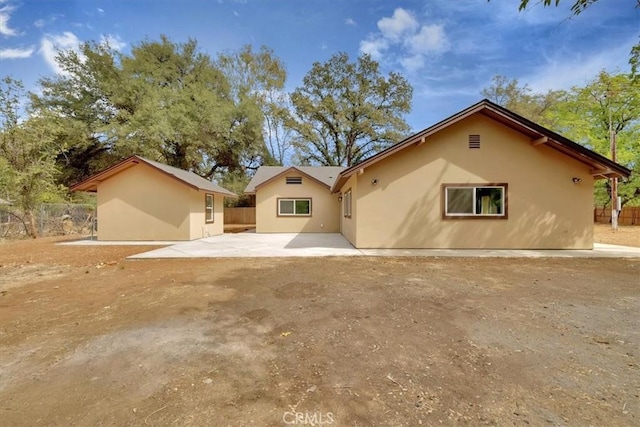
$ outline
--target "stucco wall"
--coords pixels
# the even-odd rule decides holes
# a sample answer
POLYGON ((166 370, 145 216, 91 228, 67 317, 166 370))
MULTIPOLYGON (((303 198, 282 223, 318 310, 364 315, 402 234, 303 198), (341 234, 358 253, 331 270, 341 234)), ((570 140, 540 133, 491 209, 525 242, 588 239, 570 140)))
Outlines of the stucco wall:
MULTIPOLYGON (((354 194, 358 211, 355 246, 363 248, 593 248, 593 181, 588 167, 544 145, 532 146, 528 138, 481 115, 474 115, 459 122, 430 137, 424 144, 406 149, 365 169, 363 175, 356 175, 358 190, 354 194), (508 183, 508 219, 480 219, 442 220, 441 187, 442 183, 508 183), (468 134, 481 134, 481 149, 468 149, 468 134), (572 182, 573 177, 581 178, 582 182, 576 185, 572 182), (370 183, 374 178, 379 182, 375 187, 370 183)), ((341 190, 347 190, 348 182, 341 190)))
POLYGON ((224 210, 223 195, 214 194, 214 223, 206 223, 205 218, 205 196, 206 192, 200 191, 191 198, 190 209, 190 240, 221 234, 224 232, 224 220, 223 218, 224 210))
POLYGON ((321 185, 303 175, 301 184, 286 184, 286 176, 301 176, 297 173, 292 173, 281 177, 258 188, 256 192, 256 232, 262 233, 275 232, 339 232, 339 211, 340 207, 337 194, 332 195, 327 187, 321 185), (278 198, 312 198, 312 216, 277 216, 277 202, 278 198))
POLYGON ((355 247, 356 245, 357 213, 358 212, 357 203, 357 180, 356 176, 351 176, 347 181, 343 187, 341 193, 343 197, 343 201, 342 201, 339 214, 341 223, 341 232, 355 247), (345 204, 344 194, 351 189, 351 218, 344 217, 344 202, 345 204))
POLYGON ((98 240, 190 240, 223 233, 223 196, 214 194, 214 223, 205 224, 205 193, 194 189, 144 163, 140 163, 113 176, 99 184, 97 193, 98 207, 98 240))

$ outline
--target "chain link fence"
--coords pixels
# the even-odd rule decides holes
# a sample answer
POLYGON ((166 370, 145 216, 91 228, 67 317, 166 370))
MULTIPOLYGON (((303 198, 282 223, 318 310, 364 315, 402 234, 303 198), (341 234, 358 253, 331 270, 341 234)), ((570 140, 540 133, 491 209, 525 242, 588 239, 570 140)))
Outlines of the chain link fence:
MULTIPOLYGON (((40 236, 77 235, 87 235, 94 236, 96 229, 96 210, 92 205, 83 204, 48 203, 39 205, 35 212, 35 222, 40 236)), ((11 206, 0 206, 0 238, 20 238, 27 235, 27 219, 23 212, 11 206)))

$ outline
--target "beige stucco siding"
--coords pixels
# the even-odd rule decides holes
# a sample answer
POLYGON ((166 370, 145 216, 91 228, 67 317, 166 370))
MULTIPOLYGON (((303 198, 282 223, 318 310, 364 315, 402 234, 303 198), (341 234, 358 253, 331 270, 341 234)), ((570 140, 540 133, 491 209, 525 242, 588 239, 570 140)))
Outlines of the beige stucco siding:
MULTIPOLYGON (((592 248, 593 237, 592 233, 593 181, 588 167, 544 145, 532 146, 528 138, 482 115, 474 115, 446 128, 429 138, 424 144, 406 149, 365 169, 363 174, 355 176, 357 183, 354 199, 357 211, 356 246, 362 248, 592 248), (443 183, 453 184, 462 183, 508 183, 508 219, 478 219, 442 220, 441 187, 443 183), (481 149, 468 149, 469 134, 481 135, 481 149), (573 177, 581 178, 582 182, 576 185, 572 182, 573 177), (377 179, 378 185, 370 184, 373 179, 377 179)), ((348 182, 341 190, 347 190, 348 182)))
POLYGON ((357 179, 355 174, 349 178, 341 190, 341 194, 343 197, 339 214, 341 222, 341 232, 355 247, 357 244, 356 240, 357 220, 358 216, 357 215, 358 210, 357 205, 357 179), (344 202, 345 204, 344 194, 351 189, 351 217, 349 218, 344 217, 344 202))
POLYGON ((190 239, 189 218, 189 207, 195 190, 185 191, 184 185, 145 164, 140 163, 113 176, 99 184, 97 193, 98 205, 98 240, 186 240, 190 239))
MULTIPOLYGON (((339 232, 339 211, 340 207, 337 194, 332 195, 327 187, 316 182, 306 176, 302 176, 302 184, 286 184, 286 177, 282 176, 259 187, 256 192, 256 231, 260 233, 279 232, 339 232), (277 204, 279 198, 312 198, 311 216, 277 216, 277 204)), ((292 173, 287 176, 301 176, 298 174, 292 173)))
POLYGON ((223 196, 218 194, 214 194, 214 223, 206 223, 205 218, 205 196, 207 193, 203 191, 197 192, 194 191, 195 195, 191 198, 190 213, 190 240, 221 234, 224 232, 223 215, 224 209, 223 196))

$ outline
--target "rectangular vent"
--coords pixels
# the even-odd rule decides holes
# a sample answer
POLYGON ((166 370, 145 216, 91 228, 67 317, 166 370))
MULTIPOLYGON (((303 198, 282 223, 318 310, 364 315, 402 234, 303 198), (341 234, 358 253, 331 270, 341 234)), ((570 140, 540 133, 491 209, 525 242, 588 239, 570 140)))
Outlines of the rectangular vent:
POLYGON ((468 141, 470 150, 471 149, 479 149, 480 147, 480 135, 469 135, 469 141, 468 141))
POLYGON ((286 177, 286 184, 302 184, 302 177, 286 177))

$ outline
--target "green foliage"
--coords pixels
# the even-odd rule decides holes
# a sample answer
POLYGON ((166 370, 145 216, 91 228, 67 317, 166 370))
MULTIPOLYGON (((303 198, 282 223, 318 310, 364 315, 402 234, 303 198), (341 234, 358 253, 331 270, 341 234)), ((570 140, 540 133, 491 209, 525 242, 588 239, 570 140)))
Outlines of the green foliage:
POLYGON ((492 78, 492 85, 482 90, 482 95, 486 98, 528 119, 547 127, 554 127, 553 119, 549 113, 550 109, 562 101, 566 94, 564 91, 549 91, 543 94, 533 93, 530 87, 526 84, 521 86, 516 78, 509 80, 506 76, 497 75, 492 78))
POLYGON ((315 62, 303 80, 303 86, 296 89, 291 96, 293 112, 287 124, 295 136, 293 141, 299 161, 303 164, 338 165, 351 166, 402 139, 410 128, 401 116, 411 110, 412 88, 403 76, 392 72, 386 78, 379 72, 379 64, 368 55, 360 56, 355 63, 350 63, 347 53, 338 53, 324 63, 315 62))
MULTIPOLYGON (((612 75, 602 70, 596 78, 583 87, 574 87, 568 91, 549 92, 545 94, 534 94, 526 85, 520 86, 516 80, 510 80, 501 76, 494 77, 492 86, 483 90, 483 95, 513 111, 549 128, 598 153, 611 158, 611 132, 615 133, 617 149, 616 161, 633 170, 632 176, 627 180, 622 180, 617 188, 623 204, 636 205, 640 204, 640 81, 625 74, 612 75)), ((611 194, 610 181, 599 179, 596 183, 595 199, 597 205, 606 205, 610 203, 611 194)))
POLYGON ((59 123, 44 111, 42 115, 32 115, 25 121, 20 121, 21 102, 26 98, 22 83, 9 77, 5 77, 0 87, 0 193, 12 201, 13 205, 25 215, 24 221, 28 226, 27 232, 33 237, 37 237, 37 229, 35 225, 34 211, 40 202, 63 199, 64 190, 54 184, 58 171, 55 161, 56 146, 53 136, 58 130, 59 123))
MULTIPOLYGON (((197 173, 207 179, 219 174, 258 166, 266 155, 262 133, 263 118, 261 110, 245 92, 243 84, 253 78, 257 81, 268 80, 269 73, 263 70, 255 77, 257 66, 246 72, 247 80, 231 82, 209 56, 200 52, 195 40, 175 44, 163 35, 159 41, 144 41, 132 47, 130 54, 120 53, 103 44, 84 43, 78 53, 71 51, 60 52, 57 59, 64 73, 56 77, 41 79, 42 95, 32 97, 40 111, 53 111, 66 125, 56 138, 66 142, 57 159, 67 172, 64 183, 76 182, 121 158, 137 154, 197 173)), ((243 51, 243 60, 248 61, 253 54, 250 48, 243 51)))

